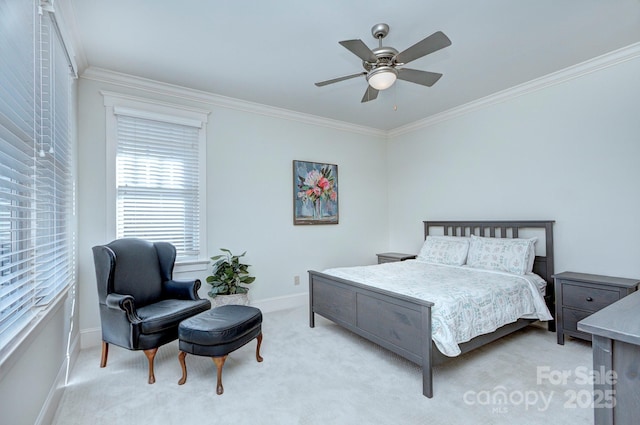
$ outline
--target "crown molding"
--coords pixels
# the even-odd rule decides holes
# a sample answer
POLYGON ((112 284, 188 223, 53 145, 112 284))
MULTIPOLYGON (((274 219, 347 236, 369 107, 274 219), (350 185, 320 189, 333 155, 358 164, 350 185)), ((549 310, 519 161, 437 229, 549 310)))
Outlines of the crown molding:
POLYGON ((503 102, 571 80, 640 57, 640 43, 633 44, 547 75, 484 97, 465 104, 388 131, 388 137, 392 138, 402 134, 409 133, 445 121, 503 102))
POLYGON ((319 126, 371 136, 390 138, 431 126, 469 113, 571 80, 640 57, 640 42, 628 46, 519 85, 512 87, 485 97, 388 131, 357 125, 345 122, 237 99, 171 84, 99 68, 87 67, 80 78, 108 83, 116 85, 202 103, 215 105, 221 107, 319 126))
POLYGON ((188 101, 192 101, 272 117, 284 119, 370 136, 387 137, 386 131, 316 116, 252 102, 246 101, 202 91, 113 71, 94 67, 89 67, 81 74, 81 78, 159 94, 166 95, 188 101))

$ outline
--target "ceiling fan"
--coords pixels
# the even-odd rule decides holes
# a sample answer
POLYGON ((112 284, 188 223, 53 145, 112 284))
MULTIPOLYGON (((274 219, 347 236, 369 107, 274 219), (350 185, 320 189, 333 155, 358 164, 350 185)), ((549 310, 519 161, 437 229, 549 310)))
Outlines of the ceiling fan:
POLYGON ((430 87, 439 80, 443 74, 406 68, 401 68, 405 64, 451 45, 450 39, 440 31, 434 33, 403 51, 399 53, 395 48, 382 46, 382 40, 389 33, 389 26, 384 23, 373 25, 371 31, 373 36, 380 41, 377 48, 371 49, 360 39, 340 41, 340 44, 360 58, 365 71, 333 79, 315 83, 319 87, 357 77, 364 76, 369 84, 361 102, 371 101, 377 98, 379 91, 391 87, 394 83, 398 79, 430 87))

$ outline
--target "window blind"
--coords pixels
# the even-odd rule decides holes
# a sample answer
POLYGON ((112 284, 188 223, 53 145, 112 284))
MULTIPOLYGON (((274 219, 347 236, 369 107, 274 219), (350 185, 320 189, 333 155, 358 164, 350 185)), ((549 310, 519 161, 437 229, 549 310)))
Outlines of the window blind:
POLYGON ((171 122, 167 120, 146 118, 147 113, 134 114, 118 108, 115 112, 117 141, 116 160, 116 183, 117 191, 116 210, 116 232, 118 238, 137 237, 152 241, 164 241, 172 243, 176 248, 179 261, 198 260, 200 252, 199 131, 199 127, 182 123, 178 120, 171 122))
POLYGON ((70 91, 71 83, 68 60, 61 53, 62 42, 52 29, 52 23, 49 14, 40 10, 38 2, 0 0, 0 349, 4 346, 27 325, 39 310, 74 280, 71 216, 72 187, 70 142, 70 91))
POLYGON ((41 111, 39 151, 36 160, 36 188, 35 197, 36 225, 35 260, 36 300, 38 304, 47 304, 63 289, 74 281, 73 252, 72 203, 71 132, 70 126, 71 98, 71 78, 72 68, 67 59, 65 48, 54 27, 50 13, 41 13, 40 46, 41 77, 40 87, 41 111))
POLYGON ((0 151, 2 155, 0 166, 0 252, 0 335, 7 335, 10 330, 18 328, 31 318, 33 314, 30 308, 33 303, 35 285, 33 259, 35 255, 31 232, 33 217, 32 205, 34 197, 34 141, 37 137, 36 124, 39 120, 36 107, 36 83, 35 78, 36 58, 34 54, 36 30, 35 25, 34 4, 30 2, 1 2, 0 7, 0 108, 0 151))

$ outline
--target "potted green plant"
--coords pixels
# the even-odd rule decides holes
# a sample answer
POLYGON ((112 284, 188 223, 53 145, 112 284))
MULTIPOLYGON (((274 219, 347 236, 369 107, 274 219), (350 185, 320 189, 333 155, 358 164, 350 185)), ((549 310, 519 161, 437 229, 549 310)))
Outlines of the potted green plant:
POLYGON ((249 265, 243 263, 239 260, 246 254, 246 251, 240 255, 235 255, 228 249, 220 248, 225 253, 211 257, 213 262, 212 269, 212 274, 206 278, 206 282, 210 284, 211 288, 208 294, 212 299, 214 306, 229 304, 240 304, 244 305, 248 304, 248 298, 247 293, 249 288, 241 285, 247 285, 252 283, 255 279, 248 271, 249 265))

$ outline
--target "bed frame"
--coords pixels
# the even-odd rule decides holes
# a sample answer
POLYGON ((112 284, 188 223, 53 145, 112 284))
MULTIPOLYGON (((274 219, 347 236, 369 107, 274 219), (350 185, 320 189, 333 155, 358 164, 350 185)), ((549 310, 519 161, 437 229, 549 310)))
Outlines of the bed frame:
MULTIPOLYGON (((432 302, 426 301, 357 283, 311 270, 309 276, 310 328, 315 327, 315 314, 322 316, 371 341, 421 366, 423 378, 423 395, 429 398, 433 397, 432 367, 449 358, 436 349, 431 338, 431 312, 432 302)), ((544 243, 546 250, 543 256, 536 255, 533 271, 547 281, 546 295, 545 299, 550 311, 554 312, 553 287, 554 260, 553 247, 553 221, 424 221, 425 239, 435 227, 445 230, 439 234, 454 236, 468 236, 472 234, 485 237, 517 238, 523 229, 542 229, 544 233, 544 241, 539 237, 537 243, 544 243)), ((465 353, 527 326, 536 320, 521 319, 516 322, 504 326, 490 334, 482 335, 460 345, 460 349, 465 353)), ((549 322, 549 331, 555 330, 554 323, 549 322)))

